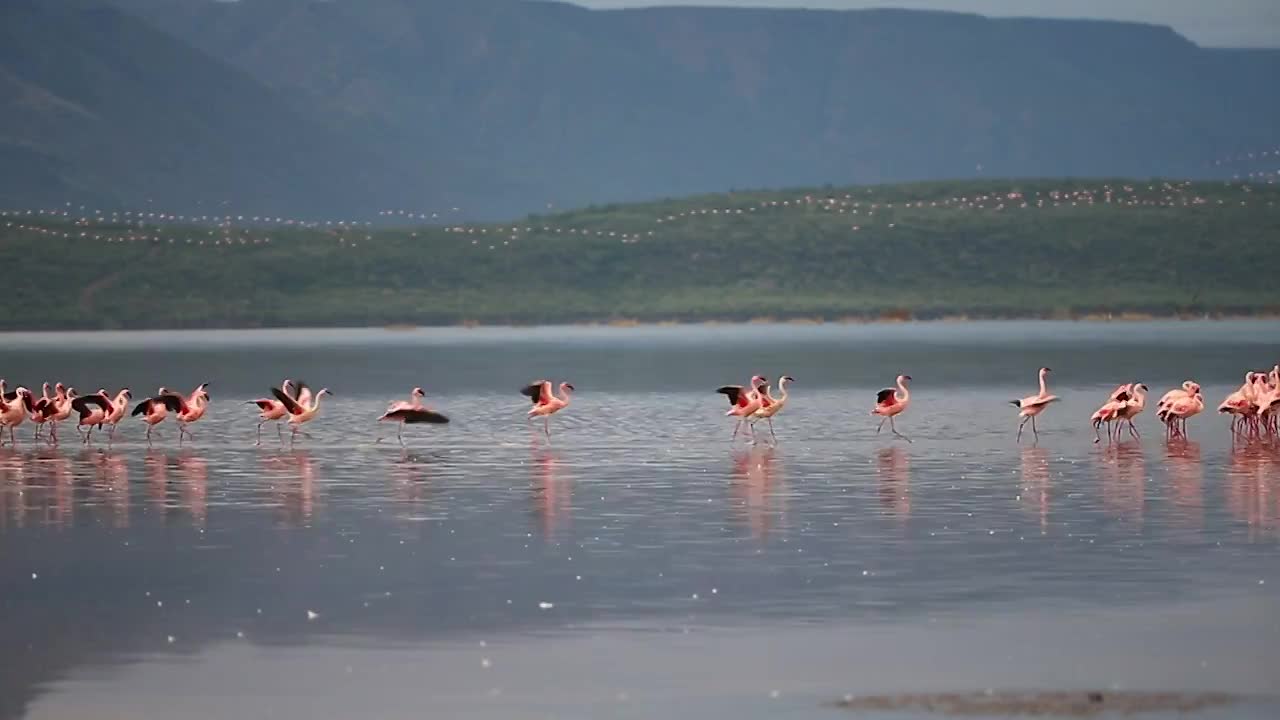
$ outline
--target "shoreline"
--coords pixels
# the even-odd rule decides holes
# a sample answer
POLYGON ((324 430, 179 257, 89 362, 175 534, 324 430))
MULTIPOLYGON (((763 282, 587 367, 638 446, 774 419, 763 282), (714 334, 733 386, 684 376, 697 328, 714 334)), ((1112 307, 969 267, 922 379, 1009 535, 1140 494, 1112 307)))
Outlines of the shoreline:
POLYGON ((324 332, 377 331, 408 334, 426 330, 525 330, 539 328, 615 329, 652 329, 661 328, 790 326, 799 327, 844 326, 877 326, 1048 323, 1067 325, 1083 324, 1088 325, 1200 322, 1220 323, 1280 321, 1280 313, 1234 314, 1199 314, 1160 315, 1140 313, 1117 313, 1113 314, 1092 314, 1075 317, 1047 316, 1002 316, 992 317, 962 314, 923 318, 873 317, 851 317, 832 318, 760 316, 748 319, 664 320, 644 320, 633 318, 568 322, 528 323, 486 323, 475 321, 433 325, 401 324, 379 325, 318 325, 155 327, 20 329, 0 329, 0 337, 122 333, 139 334, 219 332, 324 332))

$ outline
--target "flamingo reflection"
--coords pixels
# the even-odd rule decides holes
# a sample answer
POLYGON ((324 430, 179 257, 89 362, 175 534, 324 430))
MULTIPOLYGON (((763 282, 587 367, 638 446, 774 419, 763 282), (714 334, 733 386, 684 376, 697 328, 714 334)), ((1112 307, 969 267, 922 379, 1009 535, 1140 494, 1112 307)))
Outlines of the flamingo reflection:
POLYGON ((877 472, 880 482, 880 500, 886 511, 905 523, 909 518, 911 511, 910 478, 910 459, 905 449, 900 446, 884 447, 877 451, 877 472))
POLYGON ((535 513, 542 533, 545 540, 551 540, 569 527, 571 521, 572 501, 572 484, 559 467, 560 463, 558 452, 552 448, 536 444, 532 448, 532 466, 534 473, 532 492, 535 513))
POLYGON ((390 471, 393 487, 393 495, 398 505, 402 507, 401 515, 416 515, 431 493, 432 487, 430 482, 429 465, 422 456, 406 449, 402 451, 399 459, 392 464, 390 471))
POLYGON ((1102 505, 1105 511, 1117 517, 1127 518, 1140 523, 1143 518, 1145 495, 1145 458, 1141 445, 1136 442, 1126 441, 1108 447, 1101 454, 1102 505))
POLYGON ((62 529, 70 526, 73 520, 74 504, 74 474, 70 459, 60 454, 56 448, 41 448, 31 456, 30 465, 32 470, 26 493, 29 497, 28 509, 36 512, 42 523, 62 529))
POLYGON ((1050 472, 1047 449, 1035 446, 1024 446, 1020 452, 1021 486, 1020 494, 1023 504, 1038 514, 1042 534, 1047 534, 1048 524, 1047 520, 1050 507, 1050 472))
POLYGON ((309 450, 305 449, 278 454, 264 455, 260 458, 264 475, 274 478, 270 485, 272 504, 277 508, 279 525, 291 528, 309 526, 314 515, 316 499, 315 494, 316 469, 309 450))
POLYGON ((785 497, 782 491, 784 483, 775 465, 777 449, 773 446, 756 446, 733 453, 733 477, 731 491, 754 539, 761 540, 766 538, 776 523, 785 517, 785 497))
POLYGON ((180 477, 179 498, 180 505, 187 510, 195 527, 203 529, 207 521, 207 499, 208 465, 203 457, 187 451, 179 454, 174 461, 180 477))
POLYGON ((1227 471, 1225 488, 1227 507, 1236 519, 1247 524, 1250 541, 1280 536, 1280 446, 1267 442, 1254 442, 1233 449, 1227 471))
POLYGON ((1190 527, 1198 529, 1203 527, 1204 513, 1203 480, 1203 471, 1200 446, 1198 442, 1184 439, 1176 439, 1166 443, 1166 462, 1167 473, 1172 489, 1172 502, 1181 522, 1190 527))
POLYGON ((100 504, 110 510, 112 527, 120 529, 129 527, 129 509, 130 504, 129 477, 127 460, 124 456, 110 452, 91 451, 90 461, 94 467, 95 475, 93 489, 100 504))

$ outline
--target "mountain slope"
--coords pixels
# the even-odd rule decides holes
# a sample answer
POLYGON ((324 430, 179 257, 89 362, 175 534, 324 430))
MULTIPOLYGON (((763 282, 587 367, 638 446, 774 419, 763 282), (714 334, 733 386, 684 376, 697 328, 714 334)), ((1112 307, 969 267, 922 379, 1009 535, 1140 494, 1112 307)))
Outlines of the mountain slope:
POLYGON ((224 200, 234 200, 240 210, 337 202, 357 157, 348 141, 313 122, 246 74, 211 58, 124 12, 102 5, 12 0, 0 5, 0 151, 5 170, 0 173, 0 199, 10 206, 61 201, 143 204, 153 201, 157 207, 218 210, 224 200))
MULTIPOLYGON (((1216 171, 1212 159, 1280 145, 1280 101, 1267 80, 1280 75, 1280 51, 1226 51, 1200 48, 1163 27, 1109 22, 1003 19, 933 12, 669 8, 598 12, 566 4, 520 0, 183 0, 118 0, 143 19, 270 88, 277 103, 342 137, 358 153, 344 167, 361 178, 341 198, 289 200, 276 210, 322 216, 375 206, 426 209, 461 206, 470 217, 508 217, 552 204, 558 208, 747 187, 964 177, 1095 175, 1202 177, 1216 171)), ((259 165, 244 160, 239 172, 255 175, 259 165)))

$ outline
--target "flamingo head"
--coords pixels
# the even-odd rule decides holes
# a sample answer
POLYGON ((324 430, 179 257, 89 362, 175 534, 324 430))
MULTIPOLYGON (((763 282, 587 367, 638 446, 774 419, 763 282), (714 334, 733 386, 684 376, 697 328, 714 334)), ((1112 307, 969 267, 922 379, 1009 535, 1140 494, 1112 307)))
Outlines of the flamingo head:
POLYGON ((61 382, 56 382, 54 387, 56 393, 60 396, 66 395, 67 389, 61 382))
POLYGON ((1144 392, 1149 392, 1149 389, 1147 385, 1143 383, 1138 383, 1137 385, 1136 383, 1136 388, 1140 389, 1144 392))
POLYGON ((909 375, 907 375, 903 374, 905 375, 900 375, 898 378, 899 381, 906 381, 908 382, 912 380, 912 377, 909 375))
POLYGON ((42 392, 44 396, 48 396, 50 392, 51 388, 50 383, 46 381, 42 385, 42 392))
POLYGON ((1197 390, 1199 386, 1194 382, 1190 380, 1186 380, 1182 385, 1184 390, 1189 393, 1193 393, 1197 390))
POLYGON ((131 399, 132 397, 131 391, 127 388, 122 388, 118 394, 120 396, 126 399, 131 399))
POLYGON ((762 384, 767 384, 768 382, 767 377, 756 375, 752 377, 751 384, 752 387, 756 387, 762 384))
POLYGON ((322 388, 316 395, 317 398, 324 395, 332 396, 335 394, 327 388, 322 388))
POLYGON ((562 392, 566 389, 570 391, 577 391, 573 384, 566 382, 562 382, 560 386, 562 392))
POLYGON ((786 383, 790 383, 795 381, 793 377, 789 376, 784 376, 779 379, 779 384, 780 386, 786 383))
POLYGON ((1199 395, 1201 392, 1201 388, 1199 384, 1191 381, 1189 391, 1193 395, 1199 395))
POLYGON ((105 388, 100 388, 97 392, 98 395, 104 398, 109 398, 109 397, 105 388))
POLYGON ((1046 375, 1052 372, 1051 368, 1045 367, 1041 367, 1038 373, 1042 376, 1046 375))
POLYGON ((414 387, 411 394, 414 397, 425 397, 425 391, 420 387, 414 387))

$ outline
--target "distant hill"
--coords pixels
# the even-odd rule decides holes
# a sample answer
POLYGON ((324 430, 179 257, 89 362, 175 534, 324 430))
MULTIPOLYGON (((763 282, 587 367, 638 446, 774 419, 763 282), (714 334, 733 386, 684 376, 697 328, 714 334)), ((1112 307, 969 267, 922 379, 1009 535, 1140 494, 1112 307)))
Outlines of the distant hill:
POLYGON ((0 76, 10 108, 0 118, 0 204, 49 203, 105 193, 128 205, 159 194, 257 209, 272 200, 275 212, 329 216, 391 207, 432 210, 458 206, 471 217, 502 218, 533 210, 741 188, 974 177, 1049 176, 1209 177, 1232 173, 1212 160, 1280 146, 1279 52, 1200 49, 1167 28, 1128 23, 1011 19, 931 12, 668 8, 598 12, 566 4, 510 0, 114 0, 157 32, 84 0, 80 10, 52 10, 33 0, 15 0, 0 10, 0 76))
POLYGON ((1263 268, 1272 266, 1280 230, 1280 187, 1095 180, 1087 181, 975 181, 707 195, 642 204, 604 206, 495 224, 413 225, 423 220, 398 216, 368 226, 323 224, 312 228, 258 219, 199 225, 180 218, 0 216, 0 267, 58 268, 54 292, 44 272, 9 275, 2 329, 430 324, 783 319, 820 320, 946 317, 1074 317, 1126 313, 1177 315, 1280 313, 1280 288, 1263 268))

